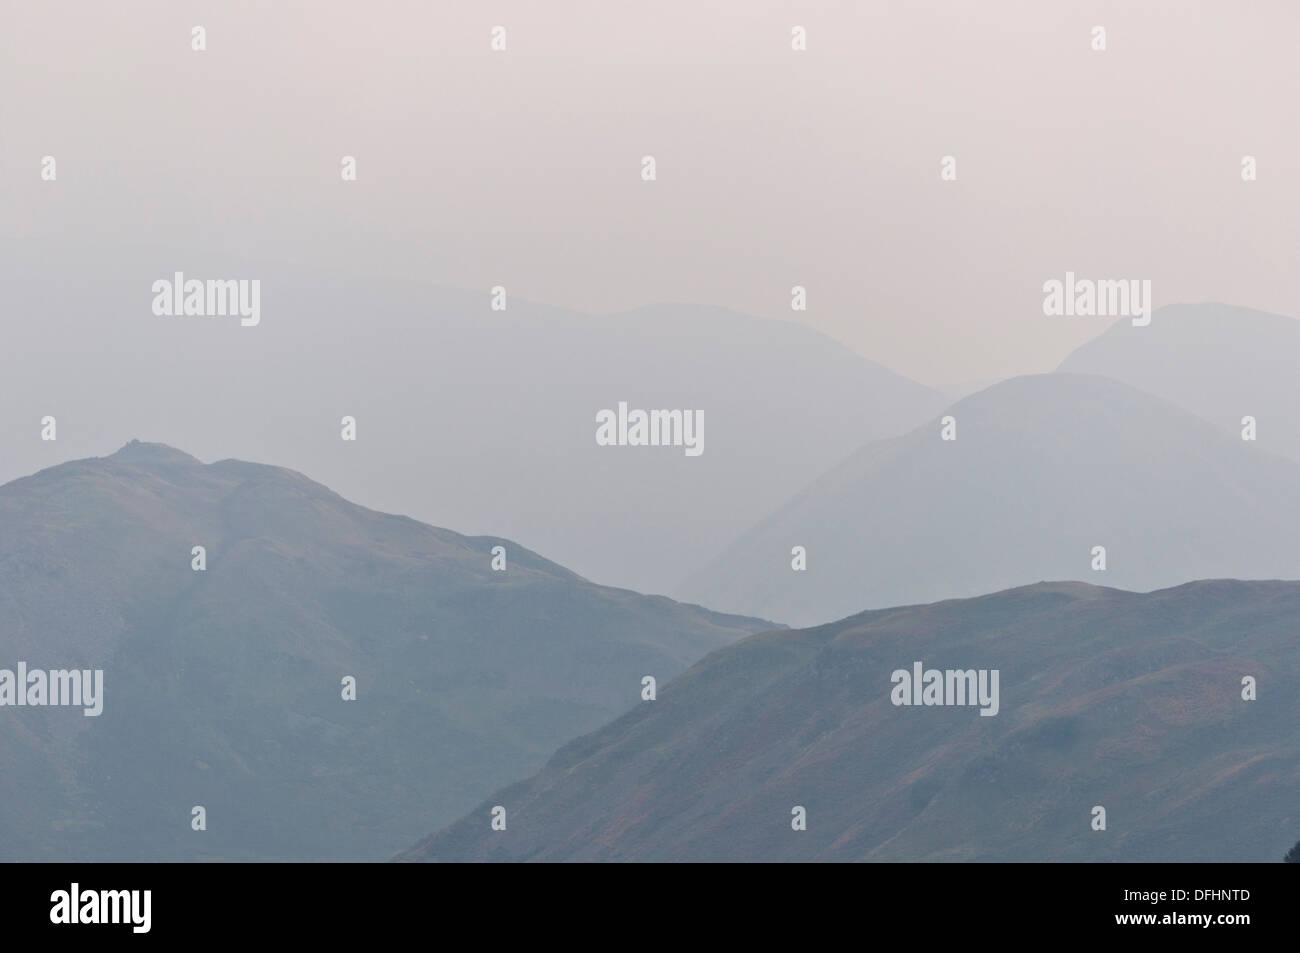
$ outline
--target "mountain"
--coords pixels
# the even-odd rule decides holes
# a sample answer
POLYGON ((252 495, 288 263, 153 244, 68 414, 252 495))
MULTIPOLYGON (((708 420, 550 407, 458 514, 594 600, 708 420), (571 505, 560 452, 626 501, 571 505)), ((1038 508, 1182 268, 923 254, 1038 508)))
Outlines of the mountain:
POLYGON ((418 861, 1276 861, 1300 833, 1300 642, 1300 583, 1203 581, 1144 595, 1078 583, 1042 583, 970 599, 868 612, 815 629, 761 633, 715 652, 620 719, 561 748, 537 776, 495 793, 462 819, 398 856, 418 861), (986 718, 976 706, 893 705, 894 673, 917 663, 944 669, 998 670, 998 711, 986 718), (506 830, 490 829, 490 810, 506 810, 506 830), (1257 700, 1243 700, 1245 675, 1256 679, 1257 700), (806 830, 793 830, 794 807, 805 808, 806 830), (1105 809, 1105 830, 1093 830, 1094 807, 1105 809))
POLYGON ((1145 590, 1203 578, 1300 578, 1300 466, 1127 385, 1099 376, 1055 373, 1008 380, 961 401, 944 413, 955 418, 956 440, 943 441, 940 418, 903 437, 867 445, 739 538, 718 560, 680 589, 689 600, 807 626, 868 608, 973 595, 1046 579, 1074 579, 1145 590), (807 571, 792 571, 793 546, 806 547, 807 571), (1093 570, 1096 546, 1105 547, 1106 570, 1093 570))
POLYGON ((563 741, 598 726, 639 701, 644 674, 664 681, 710 651, 770 625, 594 584, 504 538, 473 538, 356 506, 297 472, 229 459, 207 465, 166 446, 133 442, 111 456, 66 463, 0 487, 0 670, 103 669, 103 708, 97 718, 68 707, 0 707, 0 860, 305 860, 386 858, 429 828, 458 817, 492 787, 531 773, 563 741), (191 831, 191 808, 206 808, 207 830, 191 831), (504 546, 505 570, 492 570, 492 549, 504 546), (356 678, 355 700, 344 701, 343 679, 356 678), (195 546, 205 547, 206 569, 195 571, 195 546))
POLYGON ((1128 319, 1115 322, 1107 331, 1072 352, 1060 366, 1062 372, 1100 374, 1120 380, 1180 406, 1239 438, 1244 416, 1256 417, 1258 446, 1300 461, 1300 386, 1300 321, 1284 316, 1217 303, 1171 305, 1156 310, 1148 327, 1134 327, 1128 319))
POLYGON ((534 304, 511 292, 504 311, 492 311, 489 288, 473 292, 387 280, 307 282, 293 273, 262 272, 260 324, 241 328, 238 318, 157 317, 151 311, 153 273, 120 282, 6 284, 12 313, 40 316, 21 323, 25 346, 0 353, 0 481, 78 456, 106 455, 142 430, 174 445, 206 447, 206 458, 229 457, 279 464, 305 472, 358 503, 470 534, 511 535, 595 582, 666 594, 750 525, 863 442, 906 432, 948 403, 939 393, 885 370, 807 326, 690 304, 667 304, 599 317, 534 304), (623 402, 631 408, 703 411, 703 454, 687 457, 681 447, 598 446, 596 414, 623 402), (58 442, 40 441, 40 420, 57 418, 58 442), (357 419, 356 443, 339 439, 344 415, 357 419))

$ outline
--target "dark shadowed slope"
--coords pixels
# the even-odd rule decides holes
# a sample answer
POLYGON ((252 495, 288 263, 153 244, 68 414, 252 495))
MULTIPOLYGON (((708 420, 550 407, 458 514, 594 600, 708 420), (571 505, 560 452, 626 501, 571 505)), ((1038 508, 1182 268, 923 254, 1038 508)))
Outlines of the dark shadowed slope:
POLYGON ((1169 305, 1156 311, 1148 327, 1134 327, 1129 319, 1122 320, 1069 355, 1059 368, 1062 372, 1099 374, 1115 378, 1178 405, 1239 438, 1243 416, 1256 417, 1258 446, 1300 460, 1300 322, 1293 318, 1219 303, 1169 305))
POLYGON ((977 598, 871 612, 815 629, 762 633, 712 654, 628 715, 560 750, 536 777, 495 793, 463 819, 401 855, 403 860, 702 860, 1275 861, 1300 833, 1300 583, 1204 581, 1145 595, 1072 583, 1043 583, 977 598), (939 669, 999 669, 999 713, 982 717, 976 707, 894 706, 891 673, 917 662, 939 669), (489 830, 489 811, 497 804, 507 809, 507 830, 489 830), (1242 677, 1257 678, 1258 700, 1243 701, 1242 677), (793 807, 806 808, 807 830, 792 831, 793 807), (1106 831, 1092 830, 1093 807, 1106 808, 1106 831))
POLYGON ((1300 465, 1229 434, 1158 398, 1104 377, 1060 373, 1011 379, 965 399, 946 412, 956 419, 956 440, 943 441, 939 418, 902 438, 869 444, 744 535, 683 591, 688 599, 731 611, 744 611, 798 625, 815 624, 874 607, 973 595, 1046 579, 1071 579, 1144 590, 1205 578, 1300 578, 1300 465), (807 548, 807 571, 791 570, 793 546, 807 548), (1092 569, 1096 545, 1106 547, 1106 571, 1092 569))
POLYGON ((296 472, 230 460, 207 465, 164 445, 132 443, 110 457, 64 464, 0 487, 0 668, 103 668, 104 714, 94 719, 67 708, 0 707, 0 859, 384 858, 431 827, 460 815, 492 788, 534 771, 558 744, 607 721, 639 700, 643 674, 668 679, 707 652, 768 625, 593 584, 505 539, 472 538, 359 507, 296 472), (208 831, 190 831, 191 807, 207 808, 208 831), (505 546, 507 570, 492 571, 490 549, 505 546), (207 571, 193 572, 191 550, 206 546, 207 571), (341 679, 357 679, 357 700, 342 701, 341 679))

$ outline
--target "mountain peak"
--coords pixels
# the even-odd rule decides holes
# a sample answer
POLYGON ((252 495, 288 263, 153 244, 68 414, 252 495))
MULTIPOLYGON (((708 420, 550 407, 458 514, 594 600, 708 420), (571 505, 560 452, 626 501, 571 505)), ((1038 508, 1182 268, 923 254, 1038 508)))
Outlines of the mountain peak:
POLYGON ((200 464, 199 460, 188 454, 163 443, 143 442, 137 439, 132 439, 107 459, 123 462, 154 463, 173 463, 200 464))

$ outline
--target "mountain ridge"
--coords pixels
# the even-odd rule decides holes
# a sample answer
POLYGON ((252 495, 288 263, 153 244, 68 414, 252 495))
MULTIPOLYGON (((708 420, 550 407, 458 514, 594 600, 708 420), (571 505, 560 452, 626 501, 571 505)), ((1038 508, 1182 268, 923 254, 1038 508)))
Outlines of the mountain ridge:
POLYGON ((1037 583, 967 599, 875 610, 809 629, 758 633, 708 655, 635 710, 558 750, 537 775, 495 792, 459 821, 430 834, 393 858, 400 861, 1206 861, 1274 861, 1300 832, 1300 701, 1286 689, 1300 672, 1300 584, 1294 581, 1199 580, 1145 594, 1069 581, 1037 583), (986 719, 969 707, 902 707, 891 703, 891 670, 909 668, 915 659, 936 668, 989 666, 1001 670, 1001 711, 986 719), (509 812, 506 831, 491 830, 489 809, 498 804, 509 812), (807 830, 791 830, 791 811, 806 808, 807 830), (1245 701, 1242 679, 1258 679, 1258 700, 1245 701), (1096 805, 1107 809, 1106 830, 1091 827, 1096 805))

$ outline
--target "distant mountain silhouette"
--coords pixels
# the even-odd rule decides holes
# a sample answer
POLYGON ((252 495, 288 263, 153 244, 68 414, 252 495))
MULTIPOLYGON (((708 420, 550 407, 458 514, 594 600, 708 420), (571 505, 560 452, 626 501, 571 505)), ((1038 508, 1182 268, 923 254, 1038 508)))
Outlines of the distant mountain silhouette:
POLYGON ((295 280, 261 272, 266 316, 255 330, 206 319, 158 318, 149 314, 149 281, 38 286, 10 303, 14 313, 39 313, 52 332, 66 322, 68 349, 54 365, 0 352, 0 483, 68 458, 107 454, 141 431, 218 456, 275 463, 305 472, 356 502, 469 534, 510 534, 595 582, 676 596, 673 587, 759 518, 864 442, 907 432, 948 403, 939 393, 891 372, 805 325, 697 305, 665 304, 602 317, 545 307, 512 295, 505 311, 491 311, 489 289, 471 293, 419 283, 295 280), (704 454, 688 459, 681 448, 596 446, 596 413, 623 401, 642 408, 703 410, 704 454), (58 415, 58 443, 40 442, 38 423, 45 414, 58 415), (340 441, 341 416, 357 418, 357 443, 340 441), (230 369, 255 360, 258 373, 232 377, 230 369))
POLYGON ((536 776, 492 794, 464 818, 399 855, 402 860, 467 861, 1276 861, 1279 841, 1295 837, 1300 823, 1300 696, 1292 689, 1300 672, 1300 583, 1203 581, 1145 595, 1071 583, 1042 583, 976 598, 868 612, 816 629, 762 633, 715 652, 622 718, 563 747, 536 776), (973 707, 895 706, 891 673, 917 661, 937 669, 999 669, 1000 710, 988 718, 973 707), (498 804, 507 810, 507 830, 491 831, 489 811, 498 804), (1244 675, 1257 679, 1257 701, 1242 700, 1244 675), (795 806, 806 811, 806 830, 791 829, 795 806), (1091 827, 1097 806, 1107 812, 1104 832, 1091 827))
POLYGON ((688 599, 730 611, 743 611, 798 625, 819 623, 873 607, 972 595, 1045 579, 1072 579, 1143 590, 1204 578, 1300 578, 1300 465, 1214 427, 1194 415, 1122 383, 1098 376, 1057 373, 1007 380, 959 402, 943 413, 955 417, 957 440, 942 441, 939 417, 901 438, 868 444, 753 527, 680 590, 688 599), (793 546, 806 547, 807 571, 791 571, 793 546), (1093 571, 1094 546, 1106 547, 1106 571, 1093 571))
POLYGON ((111 456, 67 463, 0 487, 0 668, 104 668, 104 712, 96 718, 68 708, 0 708, 0 860, 383 859, 431 827, 457 817, 493 787, 529 773, 561 742, 596 727, 639 702, 643 674, 666 680, 711 650, 770 625, 593 584, 507 539, 467 537, 354 505, 295 471, 231 460, 206 465, 170 447, 133 442, 111 456), (190 831, 194 805, 206 807, 208 830, 190 831), (505 546, 506 571, 491 570, 491 548, 505 546), (191 550, 205 546, 207 571, 192 571, 191 550), (341 681, 357 678, 357 700, 341 700, 341 681))
POLYGON ((1104 333, 1073 351, 1059 367, 1062 372, 1099 374, 1118 379, 1186 409, 1239 438, 1244 415, 1257 418, 1257 446, 1300 460, 1300 322, 1293 318, 1219 303, 1170 305, 1156 310, 1148 327, 1134 327, 1128 319, 1117 321, 1104 333))

